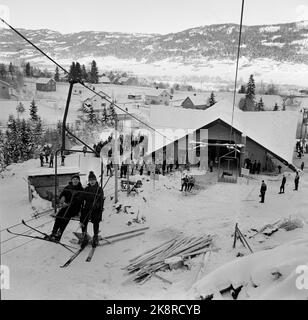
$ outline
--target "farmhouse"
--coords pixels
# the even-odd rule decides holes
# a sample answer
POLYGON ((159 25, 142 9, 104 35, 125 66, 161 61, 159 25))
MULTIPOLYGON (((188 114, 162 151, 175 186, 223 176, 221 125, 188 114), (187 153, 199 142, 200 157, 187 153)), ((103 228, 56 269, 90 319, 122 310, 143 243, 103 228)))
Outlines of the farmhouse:
POLYGON ((181 104, 181 105, 183 108, 192 109, 199 109, 204 110, 208 108, 207 102, 204 96, 203 96, 193 95, 195 96, 187 97, 181 104))
POLYGON ((98 83, 101 84, 109 84, 111 83, 110 79, 106 76, 101 76, 100 78, 99 76, 98 83))
MULTIPOLYGON (((110 105, 110 103, 106 100, 97 95, 93 95, 93 96, 86 99, 82 102, 83 106, 87 108, 87 107, 92 106, 94 111, 98 113, 103 111, 104 108, 108 108, 110 105)), ((99 91, 98 94, 104 97, 105 97, 105 94, 101 91, 99 91)))
POLYGON ((39 91, 45 91, 49 92, 56 91, 56 81, 54 79, 50 78, 38 78, 36 81, 36 90, 39 91))
POLYGON ((12 85, 2 80, 0 80, 0 99, 10 99, 13 94, 13 89, 12 85))
POLYGON ((167 90, 163 89, 154 89, 150 91, 145 95, 145 104, 154 104, 165 105, 169 105, 170 101, 172 98, 172 96, 167 90))
POLYGON ((147 159, 159 159, 163 161, 174 155, 174 161, 184 164, 188 161, 195 164, 200 163, 200 167, 206 169, 209 161, 213 161, 216 165, 220 164, 223 169, 227 168, 235 174, 240 174, 240 168, 244 166, 244 160, 248 158, 252 161, 261 161, 261 170, 268 171, 274 170, 277 161, 294 169, 292 162, 293 152, 295 144, 298 113, 293 111, 275 112, 243 112, 236 107, 232 123, 232 103, 222 100, 216 104, 214 108, 209 108, 205 111, 197 110, 191 110, 160 106, 151 107, 150 124, 169 139, 164 139, 157 133, 151 136, 147 152, 147 159), (239 147, 230 149, 230 143, 239 147), (233 122, 232 131, 231 126, 233 122))

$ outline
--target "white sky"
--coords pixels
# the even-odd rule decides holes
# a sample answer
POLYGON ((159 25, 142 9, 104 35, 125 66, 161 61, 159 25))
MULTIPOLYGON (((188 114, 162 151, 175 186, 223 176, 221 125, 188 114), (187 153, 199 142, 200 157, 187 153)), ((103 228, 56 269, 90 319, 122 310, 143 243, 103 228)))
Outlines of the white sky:
MULTIPOLYGON (((116 31, 125 32, 158 33, 163 34, 182 31, 189 28, 212 24, 232 22, 238 24, 240 20, 241 0, 134 0, 88 0, 84 1, 74 0, 0 0, 0 14, 7 19, 9 14, 9 23, 15 27, 21 28, 34 29, 46 28, 66 33, 91 30, 96 31, 116 31)), ((308 20, 308 0, 245 0, 245 7, 243 24, 248 25, 270 24, 308 20)))

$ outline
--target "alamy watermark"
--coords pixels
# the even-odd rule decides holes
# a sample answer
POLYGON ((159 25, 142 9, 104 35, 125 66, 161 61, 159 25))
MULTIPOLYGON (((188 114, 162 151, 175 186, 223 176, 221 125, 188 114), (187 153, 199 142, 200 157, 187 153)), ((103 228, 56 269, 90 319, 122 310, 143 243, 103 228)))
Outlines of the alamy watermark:
POLYGON ((1 290, 5 289, 8 290, 10 289, 10 272, 9 267, 5 265, 1 265, 0 268, 0 286, 1 290))
POLYGON ((306 265, 299 265, 296 269, 296 274, 300 274, 296 279, 296 288, 300 290, 306 289, 307 291, 308 289, 308 266, 306 265))

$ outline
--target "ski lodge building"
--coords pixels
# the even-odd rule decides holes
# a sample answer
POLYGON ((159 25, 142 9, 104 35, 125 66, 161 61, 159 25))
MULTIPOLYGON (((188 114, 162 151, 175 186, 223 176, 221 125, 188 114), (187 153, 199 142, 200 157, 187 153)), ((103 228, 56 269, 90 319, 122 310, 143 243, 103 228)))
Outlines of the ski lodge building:
POLYGON ((278 111, 244 112, 235 107, 234 113, 232 118, 232 103, 226 99, 205 110, 199 110, 159 106, 151 106, 150 123, 155 129, 163 134, 167 139, 156 133, 150 133, 148 148, 146 152, 146 161, 153 159, 157 162, 168 161, 168 157, 175 155, 173 160, 185 165, 188 158, 190 163, 200 163, 200 169, 207 169, 209 160, 217 164, 221 159, 233 173, 240 174, 240 168, 244 166, 244 160, 248 158, 253 162, 256 160, 261 162, 261 171, 273 171, 277 161, 295 170, 292 162, 296 139, 296 132, 300 113, 292 111, 278 111), (237 147, 230 146, 230 142, 237 147))

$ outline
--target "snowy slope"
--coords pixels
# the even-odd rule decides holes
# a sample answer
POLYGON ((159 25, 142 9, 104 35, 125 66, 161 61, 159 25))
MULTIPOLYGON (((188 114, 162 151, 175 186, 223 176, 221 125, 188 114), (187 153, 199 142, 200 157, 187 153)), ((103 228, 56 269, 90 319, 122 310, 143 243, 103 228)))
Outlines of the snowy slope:
MULTIPOLYGON (((217 183, 216 172, 206 174, 201 189, 186 195, 179 192, 180 182, 180 174, 176 173, 170 176, 161 177, 154 183, 147 176, 143 176, 143 192, 133 197, 127 197, 126 193, 120 192, 120 203, 132 206, 133 214, 116 213, 111 198, 113 181, 108 182, 105 191, 107 197, 103 219, 100 227, 103 236, 147 226, 151 227, 144 235, 110 245, 98 247, 91 263, 85 262, 88 249, 76 259, 68 269, 59 268, 71 254, 63 248, 54 244, 36 240, 24 245, 25 239, 18 238, 8 241, 2 245, 2 262, 10 267, 11 275, 11 289, 3 293, 4 299, 163 299, 187 298, 187 285, 191 285, 200 264, 200 258, 191 259, 191 270, 181 269, 159 273, 164 277, 172 281, 172 286, 154 278, 142 285, 137 285, 128 281, 128 276, 120 269, 128 265, 130 259, 148 250, 181 233, 187 235, 197 235, 216 234, 215 246, 221 250, 213 252, 205 270, 205 276, 228 262, 226 267, 231 282, 235 276, 234 268, 249 268, 242 273, 244 281, 252 262, 266 257, 262 250, 277 247, 278 267, 289 262, 287 254, 294 244, 278 247, 284 243, 305 238, 308 234, 306 209, 308 201, 303 195, 308 191, 308 179, 305 173, 301 178, 299 192, 293 192, 293 174, 287 173, 286 195, 277 195, 281 177, 270 177, 260 176, 248 183, 241 179, 238 184, 227 184, 217 183), (232 236, 237 221, 243 233, 249 234, 250 228, 260 228, 265 224, 291 215, 299 218, 304 222, 304 227, 289 232, 281 230, 270 237, 263 236, 252 238, 249 242, 255 252, 259 252, 256 259, 238 243, 236 250, 232 250, 232 236), (265 205, 258 204, 258 192, 261 179, 265 179, 268 186, 265 205), (146 223, 128 226, 127 222, 136 217, 138 209, 146 219, 146 223), (248 258, 236 258, 237 252, 242 252, 248 258), (241 259, 245 265, 241 266, 240 262, 229 262, 235 259, 241 259)), ((23 218, 31 218, 31 207, 27 201, 27 186, 23 179, 27 171, 39 167, 39 160, 31 160, 21 164, 12 165, 3 175, 1 186, 1 220, 11 224, 18 222, 23 218)), ((287 282, 280 281, 281 286, 288 285, 284 292, 277 292, 278 285, 267 280, 269 264, 257 274, 260 283, 268 288, 266 292, 255 291, 250 297, 259 298, 282 298, 289 289, 294 277, 292 273, 295 263, 304 263, 304 250, 307 245, 304 240, 292 254, 294 261, 285 270, 283 280, 290 274, 293 278, 287 282)), ((99 160, 89 155, 82 157, 71 155, 66 158, 67 166, 75 166, 80 163, 83 185, 90 169, 99 175, 99 160)), ((41 225, 40 230, 50 232, 52 225, 52 218, 44 217, 30 223, 35 226, 41 225)), ((73 231, 79 230, 77 222, 70 222, 62 241, 69 244, 73 231)), ((207 281, 215 284, 215 277, 210 275, 207 281)), ((199 289, 199 293, 203 292, 202 283, 195 286, 199 289)), ((1 232, 1 238, 7 237, 7 232, 1 232)), ((298 298, 304 298, 303 294, 293 294, 298 298)), ((195 298, 196 290, 188 298, 195 298)), ((91 225, 88 232, 92 233, 91 225)), ((241 296, 244 300, 248 296, 241 296)))

